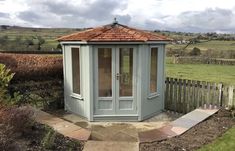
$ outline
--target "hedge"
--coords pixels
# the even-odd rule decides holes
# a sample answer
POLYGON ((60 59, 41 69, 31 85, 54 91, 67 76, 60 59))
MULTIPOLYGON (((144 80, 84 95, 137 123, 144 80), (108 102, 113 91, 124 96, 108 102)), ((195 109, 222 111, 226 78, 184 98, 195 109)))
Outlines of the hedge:
POLYGON ((63 76, 63 68, 62 57, 61 55, 57 55, 27 54, 14 54, 0 53, 0 63, 5 64, 9 69, 10 67, 11 71, 15 73, 13 80, 38 80, 52 78, 62 78, 63 76))

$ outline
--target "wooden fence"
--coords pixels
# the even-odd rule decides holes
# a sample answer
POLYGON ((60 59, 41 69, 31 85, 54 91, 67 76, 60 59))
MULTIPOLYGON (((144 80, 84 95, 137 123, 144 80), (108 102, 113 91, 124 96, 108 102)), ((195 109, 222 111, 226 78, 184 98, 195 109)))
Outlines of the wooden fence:
POLYGON ((171 78, 167 77, 165 83, 166 84, 165 89, 165 109, 168 110, 180 113, 187 113, 195 109, 195 108, 202 107, 214 108, 218 107, 233 108, 235 107, 235 87, 233 86, 227 86, 220 83, 219 84, 201 81, 198 81, 182 79, 171 78))

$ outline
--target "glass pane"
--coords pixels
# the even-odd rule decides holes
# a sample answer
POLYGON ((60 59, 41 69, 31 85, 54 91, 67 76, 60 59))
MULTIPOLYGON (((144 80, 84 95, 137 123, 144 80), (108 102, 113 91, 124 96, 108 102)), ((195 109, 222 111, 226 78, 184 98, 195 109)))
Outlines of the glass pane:
POLYGON ((132 96, 133 80, 133 48, 120 48, 120 57, 119 55, 120 63, 120 71, 119 90, 119 95, 122 96, 132 96))
POLYGON ((112 96, 112 49, 110 48, 98 48, 98 72, 99 84, 99 96, 101 97, 105 97, 112 96))
POLYGON ((151 48, 151 64, 150 79, 150 92, 153 93, 157 92, 157 62, 158 52, 158 48, 151 48))
POLYGON ((79 52, 79 48, 72 48, 72 74, 73 78, 72 76, 73 80, 73 93, 81 94, 80 93, 80 63, 79 52))

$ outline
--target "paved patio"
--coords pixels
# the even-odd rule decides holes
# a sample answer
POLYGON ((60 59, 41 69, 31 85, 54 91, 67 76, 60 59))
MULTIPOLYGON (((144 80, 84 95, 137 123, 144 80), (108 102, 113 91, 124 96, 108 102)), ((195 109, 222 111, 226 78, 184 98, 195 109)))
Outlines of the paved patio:
POLYGON ((50 126, 58 132, 68 137, 79 140, 83 140, 88 141, 85 143, 84 150, 87 151, 100 151, 98 150, 107 151, 111 150, 114 151, 120 151, 124 150, 135 151, 139 150, 139 143, 148 142, 158 141, 173 137, 182 134, 200 122, 206 119, 210 116, 217 112, 220 109, 197 109, 187 114, 182 116, 178 114, 173 114, 169 112, 164 112, 154 117, 149 119, 142 122, 89 122, 83 118, 73 114, 64 112, 57 112, 55 116, 42 111, 34 109, 35 111, 35 117, 36 121, 50 126))
POLYGON ((168 112, 163 112, 156 116, 144 121, 140 122, 89 122, 85 119, 72 113, 61 112, 56 115, 79 126, 83 128, 91 131, 91 140, 106 141, 123 141, 134 142, 138 142, 138 133, 144 131, 159 128, 178 118, 181 115, 168 112))
POLYGON ((91 131, 90 131, 72 123, 62 119, 55 116, 34 108, 32 108, 34 111, 34 119, 38 122, 49 126, 59 133, 60 133, 63 135, 74 139, 81 140, 85 141, 89 139, 91 135, 91 131))

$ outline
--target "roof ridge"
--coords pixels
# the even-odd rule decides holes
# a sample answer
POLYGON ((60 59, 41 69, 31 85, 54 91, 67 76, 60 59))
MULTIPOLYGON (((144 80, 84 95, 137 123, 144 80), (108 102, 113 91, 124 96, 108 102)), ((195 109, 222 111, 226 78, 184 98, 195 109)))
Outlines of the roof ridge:
MULTIPOLYGON (((87 40, 89 41, 90 40, 108 31, 112 29, 113 28, 108 28, 108 29, 98 34, 88 38, 87 40)), ((108 24, 103 26, 101 26, 104 28, 111 25, 112 24, 108 24)), ((98 28, 93 28, 96 29, 98 28)), ((101 27, 100 27, 100 28, 101 28, 101 27)))
MULTIPOLYGON (((135 30, 140 33, 137 33, 141 35, 141 32, 142 33, 146 34, 150 34, 155 37, 160 36, 163 38, 165 38, 171 40, 169 38, 163 35, 159 34, 155 33, 157 34, 151 32, 150 30, 149 32, 145 30, 132 27, 130 27, 125 25, 119 24, 125 27, 130 29, 135 30)), ((143 36, 148 39, 149 38, 145 36, 147 35, 142 35, 143 36)))
MULTIPOLYGON (((148 36, 147 38, 146 36, 141 34, 141 32, 144 33, 144 31, 140 29, 130 27, 125 25, 119 24, 120 25, 124 27, 129 29, 130 30, 134 30, 138 35, 138 36, 134 34, 132 35, 136 38, 144 37, 144 41, 147 41, 148 40, 148 36)), ((129 32, 122 30, 127 33, 129 32)))

